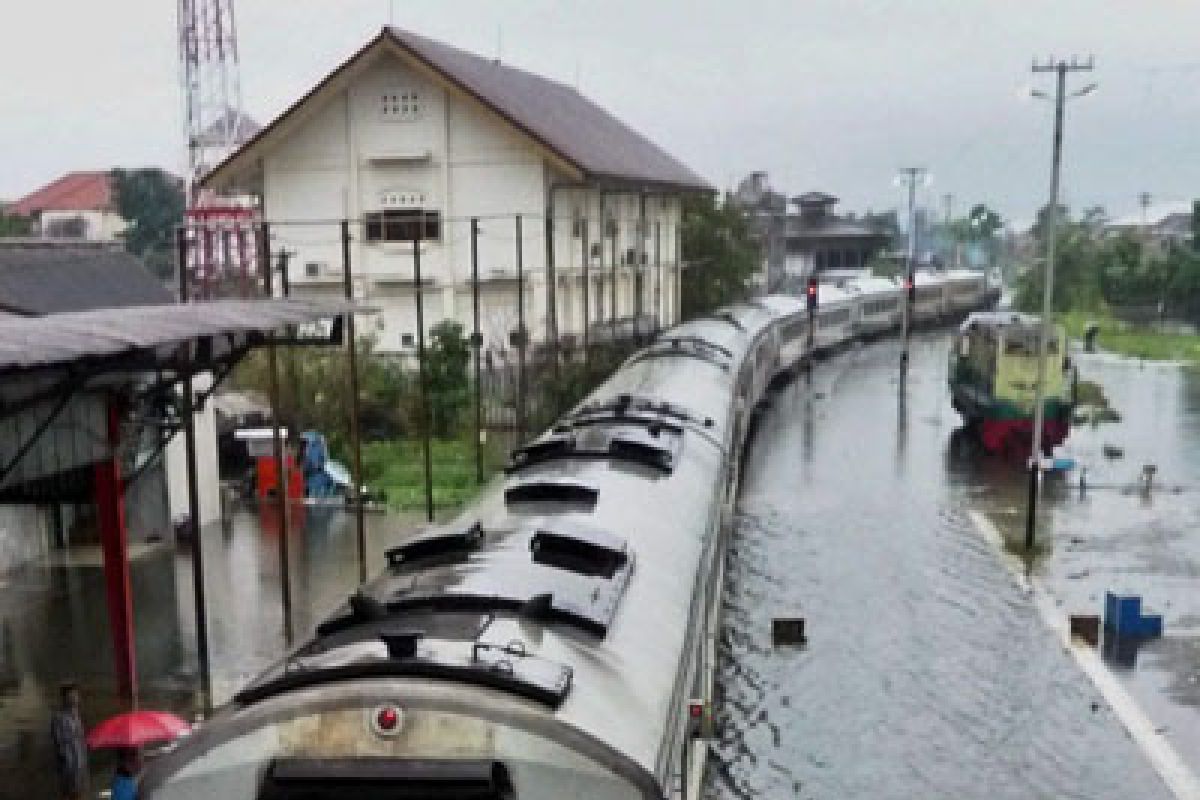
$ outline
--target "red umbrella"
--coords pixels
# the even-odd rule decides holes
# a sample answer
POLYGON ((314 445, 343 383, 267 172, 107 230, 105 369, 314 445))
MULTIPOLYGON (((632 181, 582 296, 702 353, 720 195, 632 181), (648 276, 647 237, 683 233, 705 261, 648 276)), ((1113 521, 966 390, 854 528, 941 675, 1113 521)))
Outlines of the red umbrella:
POLYGON ((189 732, 191 728, 186 721, 170 713, 151 711, 135 711, 115 716, 96 725, 86 736, 87 745, 92 749, 138 747, 149 743, 174 739, 189 732))

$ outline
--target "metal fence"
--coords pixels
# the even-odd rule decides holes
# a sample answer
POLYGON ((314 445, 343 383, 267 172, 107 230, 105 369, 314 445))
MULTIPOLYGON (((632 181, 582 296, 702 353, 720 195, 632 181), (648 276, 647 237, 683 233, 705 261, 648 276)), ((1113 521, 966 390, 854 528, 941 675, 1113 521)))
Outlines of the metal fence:
MULTIPOLYGON (((458 322, 465 337, 467 369, 458 393, 468 401, 453 433, 481 443, 485 431, 502 431, 520 440, 543 429, 628 355, 678 316, 678 233, 641 219, 610 219, 600 240, 589 239, 586 220, 525 215, 445 219, 410 214, 370 215, 362 219, 267 222, 249 219, 241 210, 235 215, 192 217, 179 232, 180 296, 192 302, 231 297, 347 298, 370 310, 345 324, 346 380, 357 398, 362 365, 357 363, 362 338, 371 338, 373 355, 401 365, 416 393, 417 418, 406 434, 431 436, 431 409, 445 388, 445 341, 439 338, 437 322, 458 322)), ((350 440, 358 451, 357 402, 346 413, 350 440)), ((484 474, 482 444, 475 445, 479 479, 484 474)))

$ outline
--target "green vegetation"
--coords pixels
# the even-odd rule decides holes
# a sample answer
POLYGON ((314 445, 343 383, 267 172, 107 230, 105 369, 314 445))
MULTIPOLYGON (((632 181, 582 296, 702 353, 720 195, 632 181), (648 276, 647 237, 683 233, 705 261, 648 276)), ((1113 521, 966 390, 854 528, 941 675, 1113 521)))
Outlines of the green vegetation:
POLYGON ((29 218, 13 214, 6 214, 0 211, 0 237, 21 237, 29 235, 31 227, 29 218))
POLYGON ((681 231, 682 256, 690 264, 682 289, 682 317, 689 319, 745 297, 749 291, 751 280, 762 263, 759 248, 753 239, 750 223, 745 213, 732 202, 719 203, 714 195, 689 196, 684 202, 681 231))
MULTIPOLYGON (((1101 208, 1088 209, 1080 220, 1072 220, 1066 208, 1060 206, 1055 270, 1054 307, 1072 337, 1081 337, 1089 321, 1099 325, 1097 346, 1105 350, 1146 359, 1200 361, 1200 336, 1162 331, 1152 322, 1140 325, 1118 319, 1121 315, 1149 320, 1168 319, 1200 321, 1200 254, 1197 250, 1199 217, 1193 220, 1193 237, 1189 246, 1159 246, 1135 232, 1126 231, 1104 236, 1104 214, 1101 208)), ((1017 282, 1014 300, 1017 309, 1038 312, 1042 307, 1043 273, 1040 263, 1028 266, 1017 282)), ((1048 209, 1041 210, 1033 230, 1039 258, 1046 251, 1048 209)))
POLYGON ((452 435, 452 431, 458 427, 463 413, 472 397, 467 377, 467 370, 470 359, 469 343, 463 334, 463 325, 448 319, 436 324, 430 331, 430 345, 426 353, 426 372, 430 402, 430 419, 433 435, 444 438, 452 435))
MULTIPOLYGON (((363 447, 363 466, 365 483, 374 490, 381 490, 386 494, 388 506, 397 510, 416 510, 425 508, 424 467, 422 442, 418 437, 398 440, 366 443, 363 447)), ((474 444, 470 438, 432 439, 431 448, 434 504, 436 508, 457 507, 471 500, 478 491, 474 444)), ((504 463, 503 449, 490 441, 483 449, 485 479, 490 478, 504 463)))
POLYGON ((130 170, 113 169, 112 176, 118 211, 129 224, 123 236, 127 250, 141 258, 148 269, 154 274, 164 278, 172 274, 175 260, 174 229, 182 222, 185 205, 184 189, 180 180, 156 167, 130 170))
MULTIPOLYGON (((392 509, 421 509, 425 503, 419 380, 414 366, 375 352, 373 339, 359 339, 360 426, 363 439, 363 481, 368 488, 385 492, 392 509)), ((470 345, 460 324, 447 320, 432 328, 426 363, 430 401, 432 470, 435 506, 443 508, 464 504, 477 494, 473 408, 474 388, 469 375, 470 345)), ((293 431, 318 430, 326 434, 332 458, 350 465, 348 410, 351 399, 344 348, 281 348, 277 349, 280 392, 280 422, 293 431)), ((575 404, 629 354, 630 343, 594 346, 588 367, 580 361, 561 362, 553 379, 548 375, 549 365, 529 366, 528 430, 539 431, 575 404)), ((245 359, 230 380, 233 386, 267 396, 270 384, 268 351, 259 349, 245 359)), ((483 452, 485 478, 493 475, 506 461, 508 436, 489 438, 483 452)))
POLYGON ((1072 338, 1082 338, 1089 323, 1096 323, 1099 330, 1096 341, 1097 348, 1123 355, 1151 360, 1200 361, 1200 336, 1160 331, 1117 320, 1105 312, 1071 311, 1057 315, 1072 338))

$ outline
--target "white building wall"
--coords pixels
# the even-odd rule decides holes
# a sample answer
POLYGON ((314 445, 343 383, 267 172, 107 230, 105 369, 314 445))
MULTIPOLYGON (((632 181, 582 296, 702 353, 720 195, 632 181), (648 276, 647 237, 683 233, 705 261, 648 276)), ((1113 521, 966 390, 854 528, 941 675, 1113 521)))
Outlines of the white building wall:
MULTIPOLYGON (((263 200, 266 219, 273 221, 273 249, 293 251, 288 274, 295 293, 341 287, 341 242, 336 220, 381 210, 388 193, 424 198, 424 208, 441 212, 441 238, 420 244, 427 332, 444 317, 456 318, 469 333, 473 325, 469 286, 471 275, 471 217, 479 218, 478 258, 480 279, 486 295, 481 321, 485 349, 509 347, 508 335, 516 326, 516 215, 522 215, 523 266, 526 290, 526 325, 533 341, 543 340, 547 332, 546 209, 554 201, 553 246, 558 288, 557 314, 559 335, 580 334, 583 323, 581 280, 584 254, 573 224, 577 213, 588 218, 589 269, 604 295, 601 301, 592 292, 590 320, 600 304, 606 321, 611 313, 612 263, 617 260, 618 316, 627 317, 634 311, 632 270, 619 264, 623 253, 635 246, 640 197, 629 192, 602 194, 596 187, 551 187, 563 180, 533 143, 475 102, 448 91, 395 58, 383 56, 359 74, 348 88, 312 110, 264 160, 263 200), (380 114, 382 97, 412 93, 419 98, 419 114, 401 121, 380 114), (589 252, 603 230, 601 203, 618 218, 617 246, 606 236, 599 257, 589 252)), ((366 327, 375 333, 380 352, 414 353, 415 325, 412 243, 367 243, 361 225, 352 226, 352 272, 363 276, 361 300, 382 310, 366 327)), ((653 314, 653 220, 660 221, 663 268, 663 316, 671 321, 666 289, 673 271, 678 202, 651 195, 646 201, 648 224, 645 314, 653 314)))
MULTIPOLYGON (((200 512, 200 526, 205 527, 220 521, 220 490, 217 457, 215 415, 212 402, 207 404, 195 414, 196 441, 196 467, 200 512)), ((175 520, 187 516, 189 512, 189 501, 187 489, 187 465, 184 435, 181 430, 168 444, 165 450, 168 506, 171 519, 175 520)), ((206 373, 196 377, 193 383, 194 392, 206 392, 212 385, 212 376, 206 373)))
POLYGON ((112 241, 127 228, 127 223, 118 213, 96 210, 46 210, 39 214, 39 228, 42 236, 48 236, 56 223, 74 219, 83 219, 86 228, 83 239, 91 241, 112 241))

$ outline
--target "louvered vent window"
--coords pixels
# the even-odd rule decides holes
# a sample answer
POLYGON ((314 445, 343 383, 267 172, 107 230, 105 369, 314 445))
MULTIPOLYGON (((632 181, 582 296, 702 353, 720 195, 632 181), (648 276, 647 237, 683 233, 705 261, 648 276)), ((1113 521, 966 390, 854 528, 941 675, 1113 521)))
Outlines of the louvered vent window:
POLYGON ((387 90, 380 95, 380 112, 381 118, 387 121, 414 121, 420 117, 422 105, 420 95, 415 89, 387 90))

